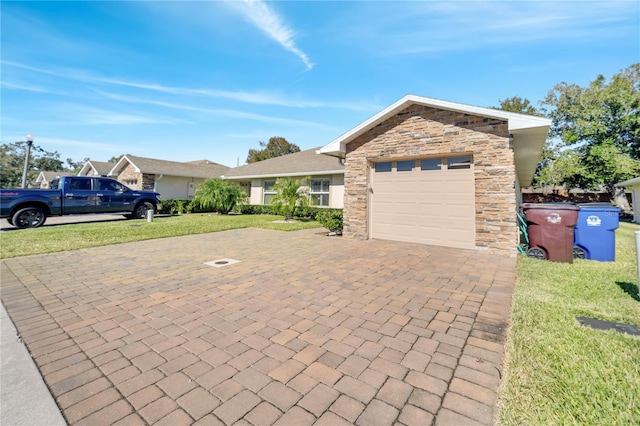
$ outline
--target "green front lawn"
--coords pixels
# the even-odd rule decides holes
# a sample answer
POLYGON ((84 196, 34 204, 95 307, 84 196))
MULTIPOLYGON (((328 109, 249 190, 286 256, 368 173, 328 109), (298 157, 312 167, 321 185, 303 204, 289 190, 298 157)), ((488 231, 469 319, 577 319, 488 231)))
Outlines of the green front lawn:
POLYGON ((609 331, 599 331, 578 325, 576 317, 580 316, 635 325, 640 327, 640 299, 638 293, 634 231, 640 229, 637 225, 622 222, 616 234, 616 262, 604 262, 577 260, 572 264, 541 261, 521 256, 518 261, 518 277, 514 295, 513 313, 506 349, 504 379, 499 398, 497 421, 501 425, 640 425, 640 337, 609 331))
POLYGON ((215 232, 233 229, 252 227, 288 231, 321 227, 316 221, 305 221, 299 220, 289 223, 277 223, 284 217, 269 215, 229 215, 207 214, 188 214, 168 217, 156 217, 152 223, 142 220, 130 220, 73 224, 68 224, 57 226, 44 226, 40 228, 20 230, 16 229, 0 233, 0 258, 5 258, 70 250, 160 238, 215 232))

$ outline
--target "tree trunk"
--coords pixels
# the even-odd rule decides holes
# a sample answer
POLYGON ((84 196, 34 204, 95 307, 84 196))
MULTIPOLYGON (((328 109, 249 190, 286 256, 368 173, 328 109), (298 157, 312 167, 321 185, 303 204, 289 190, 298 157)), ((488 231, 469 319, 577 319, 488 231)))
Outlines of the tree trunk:
POLYGON ((630 213, 632 210, 630 205, 626 196, 625 188, 621 187, 614 187, 610 192, 612 196, 613 203, 618 207, 625 213, 630 213))

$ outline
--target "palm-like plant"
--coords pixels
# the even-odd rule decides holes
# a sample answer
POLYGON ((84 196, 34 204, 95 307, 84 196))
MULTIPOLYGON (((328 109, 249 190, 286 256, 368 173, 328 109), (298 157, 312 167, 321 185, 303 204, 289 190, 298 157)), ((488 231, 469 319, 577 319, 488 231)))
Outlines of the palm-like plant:
POLYGON ((247 196, 245 192, 239 185, 219 178, 215 178, 206 181, 198 186, 194 194, 193 203, 204 209, 210 209, 219 213, 228 214, 234 208, 236 204, 247 196))
POLYGON ((273 186, 276 193, 272 198, 270 203, 276 206, 285 217, 285 220, 291 220, 293 217, 297 206, 305 206, 309 204, 309 190, 307 186, 303 186, 304 184, 309 178, 303 178, 298 180, 287 177, 285 178, 278 178, 273 186))

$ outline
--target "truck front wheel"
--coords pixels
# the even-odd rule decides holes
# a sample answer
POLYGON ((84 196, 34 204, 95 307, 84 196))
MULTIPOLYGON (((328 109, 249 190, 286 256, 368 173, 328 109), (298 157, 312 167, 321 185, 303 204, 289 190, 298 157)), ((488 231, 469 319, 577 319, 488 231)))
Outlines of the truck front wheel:
POLYGON ((39 227, 45 223, 46 219, 46 215, 43 210, 37 207, 27 207, 17 211, 12 217, 11 220, 14 226, 21 229, 28 228, 35 228, 39 227))
POLYGON ((134 213, 127 217, 132 218, 142 219, 146 217, 146 212, 150 210, 155 211, 155 207, 153 203, 146 201, 138 204, 133 212, 134 213))

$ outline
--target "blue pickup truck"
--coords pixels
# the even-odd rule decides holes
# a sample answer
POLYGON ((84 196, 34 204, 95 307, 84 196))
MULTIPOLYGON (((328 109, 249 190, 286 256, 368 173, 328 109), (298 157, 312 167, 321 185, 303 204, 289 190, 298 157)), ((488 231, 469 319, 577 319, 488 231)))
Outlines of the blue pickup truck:
POLYGON ((101 177, 71 176, 63 176, 52 182, 51 189, 0 189, 0 218, 7 218, 8 222, 18 228, 35 228, 43 225, 48 216, 58 216, 76 214, 91 214, 98 213, 123 214, 129 218, 144 218, 148 210, 156 210, 160 204, 159 194, 155 192, 132 190, 114 179, 101 177))

